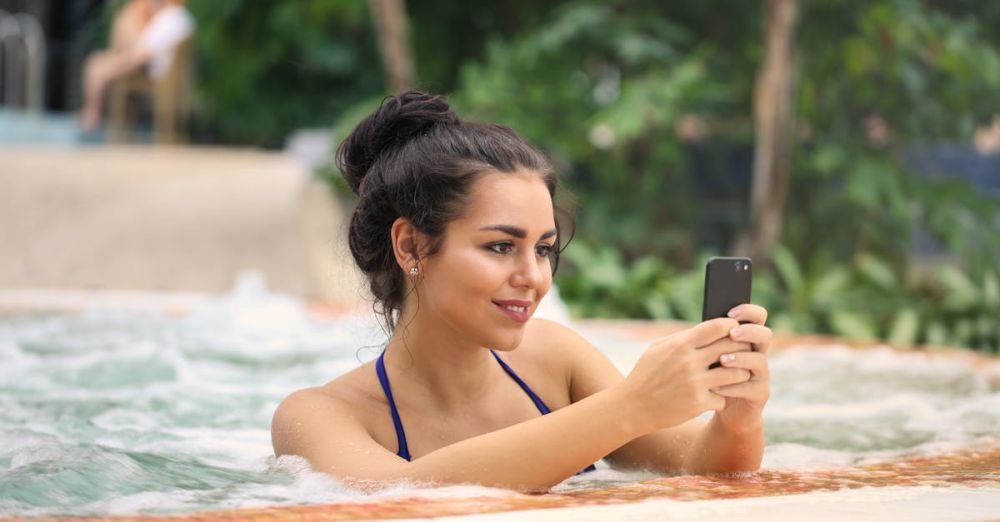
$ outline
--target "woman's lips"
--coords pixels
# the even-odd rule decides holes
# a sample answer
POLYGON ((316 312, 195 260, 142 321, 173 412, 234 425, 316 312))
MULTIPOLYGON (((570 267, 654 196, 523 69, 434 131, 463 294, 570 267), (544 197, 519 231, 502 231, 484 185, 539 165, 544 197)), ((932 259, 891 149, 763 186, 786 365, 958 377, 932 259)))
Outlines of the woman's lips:
POLYGON ((493 301, 494 304, 505 314, 516 322, 523 323, 529 319, 531 314, 531 301, 515 300, 503 300, 501 301, 493 301))

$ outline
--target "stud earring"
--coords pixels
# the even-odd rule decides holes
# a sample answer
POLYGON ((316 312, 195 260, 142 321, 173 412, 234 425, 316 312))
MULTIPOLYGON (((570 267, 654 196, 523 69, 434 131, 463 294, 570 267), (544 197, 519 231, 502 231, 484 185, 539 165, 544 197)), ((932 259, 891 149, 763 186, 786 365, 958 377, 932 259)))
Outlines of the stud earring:
POLYGON ((414 266, 409 271, 410 275, 416 275, 420 272, 419 271, 418 267, 414 266))

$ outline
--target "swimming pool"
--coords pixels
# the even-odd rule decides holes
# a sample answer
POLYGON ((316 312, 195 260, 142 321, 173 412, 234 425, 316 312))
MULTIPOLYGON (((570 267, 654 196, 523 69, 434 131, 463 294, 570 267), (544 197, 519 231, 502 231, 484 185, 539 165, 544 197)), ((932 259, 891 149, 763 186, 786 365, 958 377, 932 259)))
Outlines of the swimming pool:
MULTIPOLYGON (((357 315, 314 315, 295 299, 247 288, 199 302, 189 313, 175 314, 91 308, 75 314, 8 313, 0 317, 0 516, 156 514, 267 506, 294 506, 355 501, 390 503, 405 498, 444 499, 525 498, 508 492, 471 486, 418 490, 407 483, 367 496, 339 485, 334 479, 310 471, 300 459, 271 457, 269 424, 278 401, 294 389, 323 382, 377 356, 382 335, 373 320, 357 315)), ((824 468, 863 465, 907 455, 929 455, 998 443, 1000 434, 1000 363, 953 356, 931 357, 879 348, 862 350, 832 345, 786 347, 772 353, 773 394, 765 412, 767 445, 762 469, 807 472, 824 468)), ((678 501, 668 512, 675 518, 729 517, 759 508, 761 514, 802 513, 817 506, 862 505, 871 499, 872 489, 842 493, 817 493, 768 499, 678 501)), ((911 486, 878 489, 878 501, 928 514, 922 502, 980 519, 1000 514, 1000 474, 985 488, 911 486)), ((646 347, 645 331, 631 323, 589 322, 578 328, 626 371, 646 347)), ((642 472, 623 472, 599 466, 598 472, 570 479, 553 490, 561 494, 597 489, 620 491, 657 476, 642 472)), ((545 519, 572 519, 572 509, 602 510, 592 507, 545 510, 545 519)), ((616 516, 650 518, 632 511, 650 507, 619 506, 616 516)))

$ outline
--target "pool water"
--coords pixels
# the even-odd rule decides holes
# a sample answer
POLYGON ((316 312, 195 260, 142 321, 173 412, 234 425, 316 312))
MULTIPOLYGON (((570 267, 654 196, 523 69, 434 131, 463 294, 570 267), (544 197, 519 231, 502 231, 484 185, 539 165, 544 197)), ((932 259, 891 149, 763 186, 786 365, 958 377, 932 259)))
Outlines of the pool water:
MULTIPOLYGON (((377 356, 384 336, 372 318, 356 315, 321 317, 308 313, 299 301, 259 289, 242 289, 204 302, 189 313, 178 315, 97 309, 75 314, 0 314, 0 515, 14 516, 173 513, 255 506, 292 505, 412 497, 415 486, 403 483, 371 496, 345 487, 330 477, 310 471, 302 459, 272 457, 268 426, 277 403, 294 389, 323 383, 377 356)), ((762 468, 803 469, 858 465, 906 455, 934 454, 998 441, 1000 434, 1000 363, 974 366, 960 357, 931 358, 884 349, 859 350, 838 346, 803 346, 776 350, 771 356, 772 396, 765 411, 767 447, 762 468)), ((585 323, 578 329, 626 372, 647 345, 619 328, 585 323)), ((597 472, 569 479, 555 488, 556 492, 627 484, 656 477, 650 473, 614 471, 601 463, 597 472)), ((504 496, 512 493, 472 485, 419 490, 426 497, 504 496)))
POLYGON ((40 113, 0 107, 0 147, 43 144, 50 146, 77 146, 101 137, 96 133, 90 136, 84 135, 80 130, 76 114, 66 113, 40 113))

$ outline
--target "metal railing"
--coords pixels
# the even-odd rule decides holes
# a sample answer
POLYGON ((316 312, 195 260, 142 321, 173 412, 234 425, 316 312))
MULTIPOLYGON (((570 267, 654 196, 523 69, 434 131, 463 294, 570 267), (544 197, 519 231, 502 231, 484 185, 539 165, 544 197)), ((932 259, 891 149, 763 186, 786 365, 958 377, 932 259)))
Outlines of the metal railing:
POLYGON ((42 27, 34 17, 26 13, 10 14, 0 9, 0 104, 11 107, 22 107, 34 111, 41 111, 44 103, 44 74, 46 59, 46 43, 42 27))

